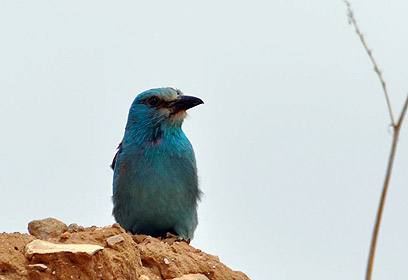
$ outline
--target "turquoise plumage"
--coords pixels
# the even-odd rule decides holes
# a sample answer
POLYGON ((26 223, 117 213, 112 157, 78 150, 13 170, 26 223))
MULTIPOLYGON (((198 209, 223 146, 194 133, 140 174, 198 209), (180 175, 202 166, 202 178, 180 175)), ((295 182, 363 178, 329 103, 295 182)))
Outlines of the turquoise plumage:
POLYGON ((112 166, 114 170, 113 183, 113 214, 117 222, 125 229, 134 234, 145 234, 157 237, 165 237, 167 233, 182 236, 187 239, 191 240, 197 225, 197 205, 201 192, 198 185, 196 162, 193 148, 181 127, 188 109, 203 103, 201 99, 184 95, 178 90, 171 88, 158 88, 145 91, 136 97, 130 109, 124 136, 113 161, 112 166))

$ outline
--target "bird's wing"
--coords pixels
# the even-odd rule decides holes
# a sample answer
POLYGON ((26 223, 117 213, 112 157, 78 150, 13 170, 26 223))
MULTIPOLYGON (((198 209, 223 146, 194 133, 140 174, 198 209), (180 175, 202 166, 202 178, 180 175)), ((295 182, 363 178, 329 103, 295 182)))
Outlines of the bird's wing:
POLYGON ((113 159, 112 163, 110 167, 114 170, 116 161, 119 154, 122 150, 122 142, 120 142, 117 148, 118 150, 115 155, 113 159))

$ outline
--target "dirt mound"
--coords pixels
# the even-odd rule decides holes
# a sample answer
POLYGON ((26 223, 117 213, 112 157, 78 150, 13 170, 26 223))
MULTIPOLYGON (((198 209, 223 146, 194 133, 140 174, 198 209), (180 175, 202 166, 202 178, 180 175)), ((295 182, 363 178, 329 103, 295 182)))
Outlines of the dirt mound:
POLYGON ((84 228, 75 224, 66 226, 63 222, 50 218, 31 222, 28 227, 31 234, 9 233, 0 234, 0 280, 7 279, 131 279, 142 280, 171 279, 190 280, 223 279, 249 279, 244 273, 233 271, 220 262, 217 256, 207 254, 183 241, 177 242, 175 238, 162 240, 148 236, 127 234, 118 224, 101 228, 96 227, 84 228))

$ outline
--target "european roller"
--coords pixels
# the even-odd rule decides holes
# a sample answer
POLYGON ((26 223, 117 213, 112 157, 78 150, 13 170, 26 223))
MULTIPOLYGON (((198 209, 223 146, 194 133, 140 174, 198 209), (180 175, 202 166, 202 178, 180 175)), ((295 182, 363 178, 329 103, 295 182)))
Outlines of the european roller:
POLYGON ((186 110, 204 103, 200 98, 183 95, 181 91, 171 88, 158 88, 148 90, 139 94, 132 103, 130 109, 123 139, 113 160, 112 167, 114 171, 113 180, 113 214, 117 222, 126 230, 134 234, 144 234, 159 237, 165 237, 168 233, 183 237, 188 240, 192 239, 197 223, 197 203, 200 198, 201 192, 198 186, 197 171, 195 156, 192 145, 182 130, 182 124, 186 114, 186 110))

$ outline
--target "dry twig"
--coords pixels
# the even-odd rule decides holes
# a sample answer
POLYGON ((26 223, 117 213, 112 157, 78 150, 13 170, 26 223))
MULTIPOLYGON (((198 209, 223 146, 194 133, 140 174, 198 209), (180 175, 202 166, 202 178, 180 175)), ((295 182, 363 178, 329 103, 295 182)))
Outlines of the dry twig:
POLYGON ((405 102, 397 123, 395 122, 386 85, 385 81, 382 76, 382 74, 375 60, 371 50, 368 46, 362 33, 359 28, 350 4, 347 0, 345 0, 348 10, 349 23, 353 25, 357 34, 359 37, 374 67, 374 69, 381 83, 386 100, 392 126, 394 131, 391 149, 388 161, 388 164, 382 192, 378 209, 370 247, 370 251, 366 271, 366 280, 371 280, 375 253, 378 235, 383 211, 387 192, 389 185, 399 137, 400 129, 408 107, 408 95, 405 102))

